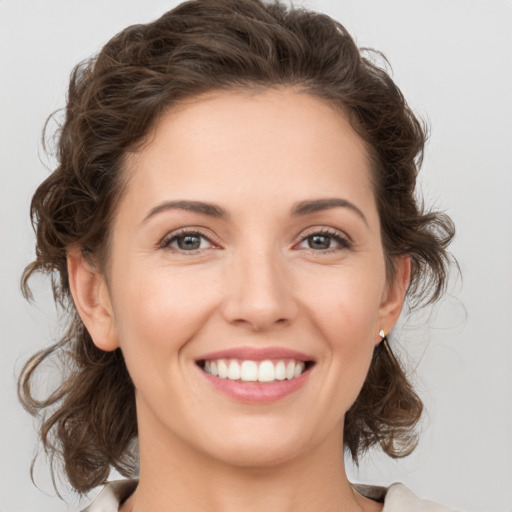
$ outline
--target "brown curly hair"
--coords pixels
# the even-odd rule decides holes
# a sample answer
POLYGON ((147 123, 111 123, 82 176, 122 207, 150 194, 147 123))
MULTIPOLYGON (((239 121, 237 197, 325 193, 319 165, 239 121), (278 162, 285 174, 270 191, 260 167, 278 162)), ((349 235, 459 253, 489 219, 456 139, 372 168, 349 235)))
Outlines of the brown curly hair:
MULTIPOLYGON (((25 366, 19 381, 19 397, 27 410, 42 417, 41 438, 48 455, 62 458, 70 484, 80 493, 106 481, 112 466, 125 476, 132 476, 136 469, 135 443, 137 436, 134 390, 121 351, 103 352, 94 345, 73 304, 68 281, 66 256, 68 248, 77 246, 101 268, 107 253, 111 222, 123 190, 123 166, 125 155, 138 149, 162 112, 186 98, 219 89, 260 89, 291 85, 328 102, 344 113, 365 142, 372 162, 373 182, 381 224, 382 237, 389 279, 393 278, 394 260, 401 255, 409 255, 413 266, 408 297, 413 305, 435 302, 445 287, 450 258, 446 248, 455 233, 451 220, 441 212, 426 212, 415 196, 415 186, 426 137, 425 130, 386 71, 374 62, 375 52, 359 49, 343 26, 326 15, 255 0, 193 0, 180 5, 152 23, 128 27, 108 42, 97 56, 77 66, 71 75, 64 123, 58 137, 58 166, 34 193, 30 212, 37 237, 36 260, 26 267, 21 283, 25 296, 31 298, 27 280, 37 271, 51 275, 55 299, 68 312, 69 324, 65 335, 57 344, 34 355, 25 366), (43 400, 36 399, 30 386, 42 363, 56 356, 63 364, 61 386, 43 400)), ((345 446, 357 462, 358 455, 377 443, 389 456, 400 457, 411 452, 417 439, 414 429, 423 407, 386 340, 376 347, 369 372, 361 393, 345 417, 345 446)))

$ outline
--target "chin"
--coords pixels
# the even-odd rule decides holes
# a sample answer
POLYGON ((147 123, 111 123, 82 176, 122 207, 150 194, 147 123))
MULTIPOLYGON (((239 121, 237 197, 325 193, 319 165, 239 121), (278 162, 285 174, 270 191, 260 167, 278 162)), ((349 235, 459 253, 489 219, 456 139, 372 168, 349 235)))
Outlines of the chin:
POLYGON ((265 421, 261 422, 252 420, 248 425, 238 425, 227 428, 218 436, 208 436, 207 448, 211 456, 233 466, 243 468, 262 468, 282 465, 294 459, 299 458, 316 444, 312 438, 307 435, 308 428, 290 428, 289 421, 282 425, 277 425, 275 421, 265 421))
POLYGON ((283 465, 299 456, 303 450, 303 446, 298 443, 284 443, 264 444, 256 442, 241 441, 216 454, 216 459, 235 467, 249 469, 261 469, 283 465))

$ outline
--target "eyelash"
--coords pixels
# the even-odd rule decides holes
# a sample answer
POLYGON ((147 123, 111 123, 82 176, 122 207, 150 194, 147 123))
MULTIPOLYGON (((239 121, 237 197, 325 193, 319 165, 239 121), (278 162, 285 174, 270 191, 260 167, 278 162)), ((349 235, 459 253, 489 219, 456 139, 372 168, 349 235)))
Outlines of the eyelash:
POLYGON ((194 254, 202 249, 186 250, 178 248, 172 248, 171 245, 173 242, 183 237, 190 236, 194 236, 206 240, 211 244, 215 246, 216 244, 212 241, 211 236, 207 236, 200 231, 196 229, 188 228, 182 228, 177 231, 171 233, 164 238, 160 244, 160 248, 166 248, 173 249, 177 252, 187 253, 194 254))
POLYGON ((327 254, 345 250, 352 248, 352 243, 348 236, 344 235, 337 230, 326 228, 322 228, 320 229, 316 229, 307 234, 301 238, 299 244, 301 244, 308 240, 311 237, 320 235, 329 237, 335 241, 340 246, 321 250, 316 250, 311 248, 307 248, 310 252, 323 254, 327 254))
MULTIPOLYGON (((315 254, 326 254, 346 250, 352 248, 352 242, 347 236, 342 234, 337 230, 324 228, 314 230, 302 237, 300 241, 292 247, 295 247, 307 241, 310 237, 317 236, 325 236, 329 237, 340 246, 337 247, 318 250, 310 248, 303 248, 315 254)), ((183 228, 179 230, 171 233, 163 239, 160 244, 160 248, 172 249, 181 253, 195 254, 202 250, 201 248, 190 250, 171 247, 171 244, 183 237, 190 236, 194 236, 207 241, 215 247, 217 244, 208 236, 196 229, 187 228, 183 228)), ((207 248, 211 249, 212 247, 207 248)))

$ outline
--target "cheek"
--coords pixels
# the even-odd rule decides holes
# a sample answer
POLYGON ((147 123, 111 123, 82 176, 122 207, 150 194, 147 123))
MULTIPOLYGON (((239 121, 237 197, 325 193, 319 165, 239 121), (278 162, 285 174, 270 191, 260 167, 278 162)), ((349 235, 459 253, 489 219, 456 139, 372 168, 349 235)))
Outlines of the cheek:
POLYGON ((349 267, 334 271, 323 276, 319 275, 313 280, 314 284, 305 288, 303 293, 304 301, 315 320, 316 326, 322 330, 326 339, 334 345, 338 345, 337 340, 349 351, 357 352, 362 343, 373 345, 376 340, 377 326, 383 292, 385 285, 384 271, 380 273, 374 272, 369 269, 358 269, 354 267, 349 267))
POLYGON ((306 304, 309 309, 310 317, 314 319, 314 326, 324 341, 328 364, 325 370, 330 385, 326 386, 323 392, 327 394, 326 401, 336 405, 333 409, 333 415, 338 417, 345 413, 355 400, 360 391, 367 374, 377 339, 379 314, 379 310, 385 279, 376 274, 358 271, 353 268, 333 274, 330 279, 322 281, 317 280, 317 286, 305 291, 304 297, 308 297, 306 304))
POLYGON ((115 323, 120 345, 134 380, 139 371, 151 373, 156 376, 159 372, 163 374, 173 370, 180 362, 180 353, 209 316, 214 298, 197 280, 188 275, 167 272, 161 269, 144 269, 139 272, 133 268, 129 279, 119 281, 113 303, 114 307, 115 323))

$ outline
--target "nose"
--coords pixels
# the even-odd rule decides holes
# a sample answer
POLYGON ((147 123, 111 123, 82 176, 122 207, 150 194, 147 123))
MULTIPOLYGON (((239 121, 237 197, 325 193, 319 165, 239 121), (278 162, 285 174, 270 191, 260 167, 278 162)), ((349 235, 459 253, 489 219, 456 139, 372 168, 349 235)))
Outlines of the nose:
POLYGON ((282 255, 277 255, 270 250, 260 250, 252 251, 248 250, 234 256, 228 270, 229 275, 226 280, 225 296, 222 312, 225 319, 230 323, 255 331, 263 331, 290 324, 298 316, 298 305, 293 292, 294 286, 290 270, 287 266, 282 255))

